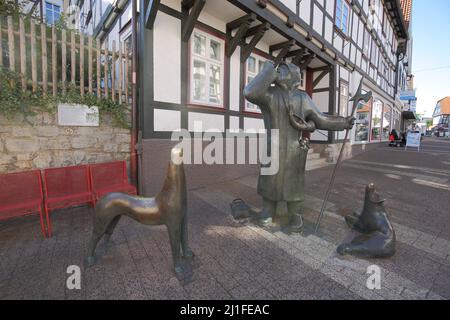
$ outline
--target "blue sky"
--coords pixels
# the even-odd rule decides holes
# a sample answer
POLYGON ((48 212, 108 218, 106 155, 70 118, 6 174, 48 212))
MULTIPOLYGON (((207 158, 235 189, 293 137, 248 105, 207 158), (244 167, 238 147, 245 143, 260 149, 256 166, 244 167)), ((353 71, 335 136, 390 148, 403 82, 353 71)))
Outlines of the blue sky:
POLYGON ((431 116, 437 101, 447 96, 450 96, 450 0, 413 0, 412 30, 413 40, 413 73, 415 76, 414 85, 417 90, 416 94, 418 99, 417 104, 417 112, 431 116), (428 71, 427 70, 441 67, 448 67, 441 69, 428 71))

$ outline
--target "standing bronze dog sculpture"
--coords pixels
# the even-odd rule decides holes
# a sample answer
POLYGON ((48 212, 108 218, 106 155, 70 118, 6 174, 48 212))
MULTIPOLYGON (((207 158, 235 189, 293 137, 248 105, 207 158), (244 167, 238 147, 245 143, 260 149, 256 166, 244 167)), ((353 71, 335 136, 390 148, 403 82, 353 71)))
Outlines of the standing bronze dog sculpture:
POLYGON ((395 232, 390 222, 384 207, 384 200, 382 200, 376 191, 374 184, 370 183, 366 188, 364 207, 361 214, 354 214, 346 216, 345 219, 349 226, 363 234, 354 238, 351 242, 342 244, 337 248, 337 252, 342 255, 349 254, 366 257, 375 258, 385 258, 393 256, 396 250, 395 248, 396 240, 395 232))
POLYGON ((100 239, 105 235, 106 240, 108 241, 123 214, 146 225, 166 225, 169 235, 173 260, 174 270, 178 278, 183 277, 182 258, 192 258, 193 254, 188 245, 187 216, 187 195, 184 168, 181 158, 183 153, 181 149, 173 148, 171 154, 171 159, 168 166, 166 178, 162 190, 153 198, 147 198, 129 195, 121 193, 111 193, 102 198, 95 207, 94 226, 92 237, 89 244, 87 261, 90 266, 94 263, 94 256, 95 250, 100 239))

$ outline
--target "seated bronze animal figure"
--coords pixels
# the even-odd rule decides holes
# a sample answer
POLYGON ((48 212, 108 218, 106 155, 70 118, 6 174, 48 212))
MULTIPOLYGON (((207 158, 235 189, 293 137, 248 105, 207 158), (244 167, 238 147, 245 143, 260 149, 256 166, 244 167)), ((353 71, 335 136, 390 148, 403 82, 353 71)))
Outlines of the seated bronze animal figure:
POLYGON ((342 255, 349 254, 366 257, 375 258, 385 258, 393 256, 395 252, 396 239, 395 232, 389 219, 384 207, 384 200, 382 200, 376 191, 374 184, 370 184, 366 187, 364 207, 361 214, 353 214, 345 217, 347 224, 352 228, 364 234, 354 238, 351 242, 342 244, 337 248, 337 252, 342 255))
POLYGON ((153 198, 148 198, 128 195, 121 193, 111 193, 100 199, 95 208, 93 233, 88 248, 88 252, 87 263, 91 266, 94 262, 94 255, 96 247, 100 239, 104 236, 108 241, 121 217, 125 215, 143 224, 150 225, 166 225, 169 235, 174 266, 174 270, 178 278, 183 277, 182 258, 192 258, 193 254, 188 245, 187 215, 187 197, 184 167, 181 160, 182 156, 182 149, 173 148, 171 153, 172 158, 168 166, 166 178, 162 190, 153 198))

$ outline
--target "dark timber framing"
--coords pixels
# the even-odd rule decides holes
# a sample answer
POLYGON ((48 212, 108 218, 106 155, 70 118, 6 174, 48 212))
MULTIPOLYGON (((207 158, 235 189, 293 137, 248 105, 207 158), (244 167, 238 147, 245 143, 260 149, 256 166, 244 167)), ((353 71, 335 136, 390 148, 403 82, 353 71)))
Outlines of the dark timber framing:
MULTIPOLYGON (((163 4, 158 3, 158 10, 180 20, 181 41, 180 64, 181 98, 180 103, 169 103, 154 100, 153 29, 142 29, 141 41, 142 45, 139 52, 143 68, 140 80, 140 103, 143 115, 141 124, 144 139, 170 139, 171 132, 154 132, 154 109, 161 109, 179 111, 181 115, 181 128, 188 129, 188 117, 190 112, 198 112, 223 116, 225 128, 228 129, 230 124, 230 117, 239 117, 239 128, 244 129, 244 118, 253 118, 262 119, 262 115, 258 113, 246 112, 245 107, 245 101, 242 92, 246 82, 246 61, 252 53, 260 53, 255 47, 267 31, 271 28, 282 36, 290 40, 270 47, 269 53, 261 53, 269 59, 285 59, 292 56, 294 62, 305 71, 313 59, 317 58, 326 64, 324 68, 312 69, 313 72, 328 70, 330 82, 329 95, 330 104, 328 113, 333 113, 335 108, 336 94, 336 61, 329 56, 305 37, 300 34, 290 25, 259 5, 253 0, 229 0, 228 2, 237 6, 248 14, 227 24, 226 34, 198 21, 200 13, 205 4, 205 0, 183 0, 180 12, 163 4), (189 105, 189 39, 195 27, 209 30, 213 33, 222 36, 225 40, 224 83, 224 108, 204 107, 189 105), (235 80, 230 78, 230 58, 236 50, 237 46, 241 46, 240 65, 240 80, 239 111, 230 109, 230 82, 235 80), (277 58, 273 58, 273 52, 277 53, 277 58), (298 49, 290 51, 296 45, 298 49), (233 38, 231 32, 235 32, 233 38), (259 24, 254 25, 257 20, 259 24)), ((147 0, 141 0, 141 7, 148 9, 151 3, 147 0), (147 7, 142 5, 147 3, 147 7)), ((328 133, 328 141, 317 141, 317 143, 330 143, 333 139, 333 135, 328 133)), ((147 14, 141 18, 142 25, 147 25, 147 14)), ((314 92, 323 92, 322 89, 315 89, 314 92)), ((292 18, 291 23, 297 23, 296 19, 292 18)))
POLYGON ((233 54, 238 45, 241 45, 245 40, 245 36, 251 24, 256 18, 255 14, 252 13, 247 15, 228 23, 226 28, 227 30, 226 52, 226 56, 229 57, 233 54), (231 33, 235 28, 239 28, 238 29, 235 36, 232 38, 231 33))
POLYGON ((155 21, 159 5, 160 4, 160 0, 149 0, 151 1, 146 1, 145 16, 145 27, 149 29, 152 29, 155 21))
POLYGON ((181 37, 184 42, 188 41, 191 35, 200 14, 205 4, 206 0, 182 0, 182 9, 183 13, 187 14, 187 18, 184 21, 182 30, 181 37), (189 8, 191 10, 189 13, 189 8))
MULTIPOLYGON (((248 59, 258 43, 264 35, 266 31, 270 29, 270 24, 266 22, 265 22, 254 28, 255 32, 253 37, 248 44, 244 44, 241 50, 241 62, 245 62, 248 59)), ((246 37, 250 36, 248 31, 246 37)))

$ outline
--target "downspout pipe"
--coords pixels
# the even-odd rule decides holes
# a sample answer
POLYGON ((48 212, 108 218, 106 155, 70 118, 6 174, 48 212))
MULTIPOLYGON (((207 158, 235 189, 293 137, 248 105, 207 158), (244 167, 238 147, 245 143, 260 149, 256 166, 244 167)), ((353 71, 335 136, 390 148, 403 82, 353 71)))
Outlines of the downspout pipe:
POLYGON ((139 128, 138 123, 138 113, 137 106, 138 102, 137 83, 137 68, 138 60, 137 51, 138 47, 137 34, 138 31, 137 26, 137 0, 131 0, 132 4, 132 50, 132 111, 131 120, 132 124, 131 133, 131 143, 130 168, 131 182, 138 188, 138 192, 140 195, 141 190, 139 190, 138 171, 138 159, 137 152, 140 148, 138 144, 138 132, 139 128))

